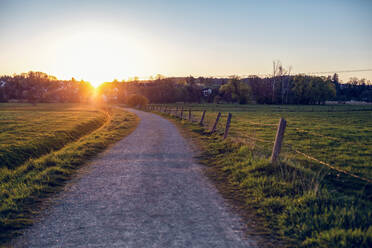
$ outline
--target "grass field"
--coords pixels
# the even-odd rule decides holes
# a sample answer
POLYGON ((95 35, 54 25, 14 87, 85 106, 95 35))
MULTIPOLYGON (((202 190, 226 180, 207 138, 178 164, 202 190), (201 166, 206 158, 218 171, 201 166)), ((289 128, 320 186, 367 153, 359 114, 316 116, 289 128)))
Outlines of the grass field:
MULTIPOLYGON (((226 122, 227 112, 233 113, 229 137, 244 143, 254 144, 263 148, 263 150, 270 154, 275 137, 277 125, 281 116, 287 120, 287 125, 283 150, 284 157, 294 157, 303 161, 305 157, 295 152, 296 150, 341 169, 367 178, 372 180, 372 106, 282 106, 248 105, 190 105, 185 108, 199 110, 207 110, 205 119, 208 126, 211 127, 216 118, 217 112, 222 112, 222 118, 219 123, 219 130, 223 132, 223 126, 226 122)), ((192 111, 193 115, 196 120, 200 120, 202 111, 192 111)))
POLYGON ((58 191, 73 174, 77 168, 109 145, 129 134, 137 125, 138 119, 135 115, 118 108, 100 108, 86 105, 70 104, 40 104, 36 106, 16 104, 0 104, 0 196, 0 244, 6 242, 23 228, 32 223, 32 217, 43 199, 51 193, 58 191))
POLYGON ((66 105, 64 108, 59 105, 43 105, 32 107, 29 105, 10 105, 2 104, 0 107, 0 163, 1 167, 14 168, 31 158, 38 157, 51 151, 59 149, 66 144, 79 138, 89 133, 104 124, 107 119, 107 115, 103 112, 98 110, 93 107, 73 105, 66 105))
MULTIPOLYGON (((341 173, 295 152, 296 150, 310 155, 335 167, 368 179, 372 179, 372 113, 371 106, 301 106, 229 105, 190 105, 184 107, 193 109, 193 119, 200 120, 201 110, 207 109, 206 122, 208 127, 201 127, 194 122, 182 121, 183 126, 196 137, 202 149, 201 161, 208 166, 208 173, 228 199, 234 196, 246 213, 254 212, 259 218, 263 218, 268 231, 289 242, 289 246, 318 247, 372 247, 372 188, 370 183, 341 173), (269 158, 275 137, 276 127, 280 117, 284 117, 288 121, 284 142, 284 147, 279 164, 274 165, 269 162, 269 158), (233 114, 229 139, 222 141, 221 136, 226 119, 223 118, 217 134, 209 135, 208 130, 220 110, 225 118, 229 111, 233 114)), ((175 105, 167 106, 174 109, 175 105)))

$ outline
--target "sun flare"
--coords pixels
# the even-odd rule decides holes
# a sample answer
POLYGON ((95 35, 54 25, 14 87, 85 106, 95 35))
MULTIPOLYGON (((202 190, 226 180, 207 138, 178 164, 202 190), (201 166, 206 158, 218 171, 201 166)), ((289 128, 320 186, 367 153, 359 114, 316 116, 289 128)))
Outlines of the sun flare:
POLYGON ((95 88, 97 88, 104 82, 100 81, 89 81, 89 83, 95 88))
POLYGON ((104 82, 116 79, 121 80, 130 77, 147 74, 148 73, 142 70, 147 60, 143 59, 145 53, 145 48, 135 35, 116 30, 96 27, 91 29, 86 29, 83 31, 77 31, 65 37, 61 37, 51 49, 54 51, 58 51, 50 65, 50 71, 59 71, 56 76, 68 79, 68 75, 76 75, 79 80, 89 81, 93 87, 97 88, 104 82))

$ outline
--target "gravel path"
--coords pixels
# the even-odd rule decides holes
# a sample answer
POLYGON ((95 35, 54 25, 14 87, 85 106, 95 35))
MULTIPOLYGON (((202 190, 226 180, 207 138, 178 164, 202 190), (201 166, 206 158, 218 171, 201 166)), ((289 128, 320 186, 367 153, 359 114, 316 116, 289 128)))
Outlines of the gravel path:
POLYGON ((202 173, 202 167, 193 161, 191 148, 173 124, 159 116, 135 110, 131 110, 141 118, 138 128, 130 135, 113 146, 91 163, 84 167, 84 171, 66 187, 42 217, 19 238, 13 242, 13 247, 171 247, 255 247, 258 245, 243 233, 241 220, 229 210, 228 206, 213 186, 202 173))

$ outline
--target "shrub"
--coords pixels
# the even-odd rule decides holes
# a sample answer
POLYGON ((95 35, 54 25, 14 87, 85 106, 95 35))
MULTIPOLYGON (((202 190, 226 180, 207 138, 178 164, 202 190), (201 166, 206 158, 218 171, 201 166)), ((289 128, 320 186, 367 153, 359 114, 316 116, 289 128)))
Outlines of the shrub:
POLYGON ((141 95, 137 95, 135 94, 130 96, 127 101, 127 104, 132 107, 142 107, 146 106, 149 102, 149 100, 145 97, 141 95))

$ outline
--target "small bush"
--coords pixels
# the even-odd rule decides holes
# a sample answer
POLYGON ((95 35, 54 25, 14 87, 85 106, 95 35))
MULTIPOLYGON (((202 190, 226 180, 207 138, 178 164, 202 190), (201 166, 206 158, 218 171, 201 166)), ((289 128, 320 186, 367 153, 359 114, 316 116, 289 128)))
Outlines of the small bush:
POLYGON ((146 106, 149 102, 149 100, 145 97, 141 95, 132 95, 128 98, 127 103, 128 105, 132 107, 142 107, 146 106))

